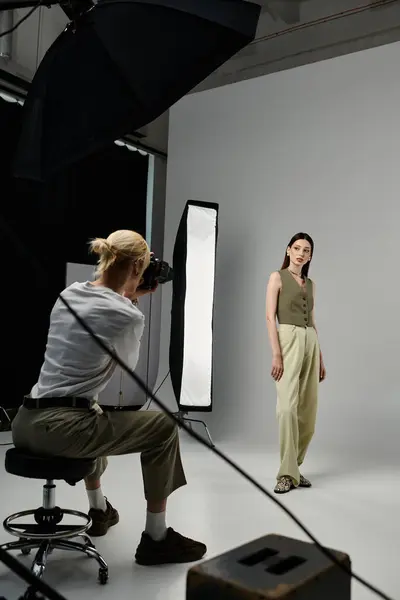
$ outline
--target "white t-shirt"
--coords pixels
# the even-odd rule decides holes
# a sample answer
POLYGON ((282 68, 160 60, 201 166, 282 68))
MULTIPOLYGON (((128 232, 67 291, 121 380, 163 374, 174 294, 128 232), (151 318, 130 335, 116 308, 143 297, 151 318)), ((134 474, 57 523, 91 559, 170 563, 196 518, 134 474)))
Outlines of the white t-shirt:
MULTIPOLYGON (((104 389, 111 378, 117 364, 96 342, 80 324, 59 298, 55 304, 51 313, 49 330, 45 355, 38 382, 31 391, 31 396, 37 398, 71 396, 76 396, 94 399, 104 389)), ((100 339, 111 349, 133 370, 136 366, 139 357, 140 343, 144 328, 144 315, 130 300, 105 287, 93 285, 89 282, 72 284, 62 292, 62 296, 100 339)))

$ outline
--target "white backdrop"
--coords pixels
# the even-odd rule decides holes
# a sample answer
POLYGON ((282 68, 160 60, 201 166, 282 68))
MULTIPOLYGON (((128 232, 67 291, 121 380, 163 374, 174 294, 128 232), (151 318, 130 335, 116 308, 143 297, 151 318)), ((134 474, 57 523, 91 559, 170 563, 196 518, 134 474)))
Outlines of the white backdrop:
MULTIPOLYGON (((213 413, 206 418, 216 441, 243 441, 249 444, 276 445, 275 389, 269 375, 271 359, 265 323, 265 289, 269 273, 281 266, 287 242, 296 231, 305 230, 315 238, 316 250, 310 273, 317 285, 316 316, 329 379, 321 387, 320 413, 314 448, 330 452, 355 450, 361 458, 367 451, 368 461, 397 451, 400 416, 400 338, 399 203, 400 97, 400 44, 395 44, 185 97, 171 110, 164 259, 171 259, 176 230, 186 201, 190 199, 220 203, 214 332, 215 381, 213 413)), ((161 348, 160 377, 168 370, 170 290, 164 285, 161 348)), ((168 386, 160 397, 172 401, 172 392, 168 386)))

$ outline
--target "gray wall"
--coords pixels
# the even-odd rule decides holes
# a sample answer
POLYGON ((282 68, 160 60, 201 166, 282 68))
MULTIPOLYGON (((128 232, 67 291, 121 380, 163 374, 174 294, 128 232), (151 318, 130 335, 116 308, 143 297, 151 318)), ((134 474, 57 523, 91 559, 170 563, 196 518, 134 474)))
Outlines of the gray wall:
MULTIPOLYGON (((398 75, 400 44, 386 46, 186 97, 171 110, 165 236, 165 257, 170 259, 179 218, 188 198, 221 203, 215 313, 215 411, 207 418, 216 441, 240 441, 260 445, 276 445, 275 390, 269 374, 271 358, 265 323, 265 289, 270 272, 280 267, 287 242, 293 233, 304 229, 315 237, 316 251, 310 274, 317 283, 317 321, 329 379, 322 385, 318 430, 315 443, 320 450, 368 452, 369 457, 397 449, 397 431, 400 418, 399 389, 399 308, 400 286, 397 262, 400 218, 398 161, 400 132, 400 82, 398 75)), ((163 302, 160 373, 168 368, 169 300, 165 292, 163 302)), ((173 405, 170 385, 164 389, 163 399, 173 405)))

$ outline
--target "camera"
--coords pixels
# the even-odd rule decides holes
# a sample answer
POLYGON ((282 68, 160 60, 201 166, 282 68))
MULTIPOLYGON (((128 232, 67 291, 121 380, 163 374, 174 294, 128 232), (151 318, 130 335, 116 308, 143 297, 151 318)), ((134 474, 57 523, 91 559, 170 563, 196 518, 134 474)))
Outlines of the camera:
POLYGON ((159 259, 152 255, 151 256, 149 265, 143 274, 143 279, 138 289, 147 290, 151 290, 158 284, 163 284, 173 280, 173 270, 167 262, 159 259))

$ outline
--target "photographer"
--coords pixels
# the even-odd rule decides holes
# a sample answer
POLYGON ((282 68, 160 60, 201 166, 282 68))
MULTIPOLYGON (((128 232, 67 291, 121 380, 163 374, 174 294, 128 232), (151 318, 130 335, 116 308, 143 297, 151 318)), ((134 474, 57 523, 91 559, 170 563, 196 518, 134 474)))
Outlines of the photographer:
MULTIPOLYGON (((107 466, 107 456, 140 452, 147 509, 146 527, 135 555, 137 563, 144 565, 191 562, 202 558, 206 551, 205 545, 182 536, 166 525, 165 515, 167 498, 173 491, 186 484, 180 453, 178 430, 174 422, 162 412, 150 411, 103 411, 97 402, 97 397, 111 379, 117 364, 83 328, 62 302, 58 299, 52 311, 44 361, 38 381, 24 402, 13 422, 13 439, 16 447, 38 455, 96 459, 96 468, 85 481, 90 507, 89 514, 93 522, 89 534, 95 536, 105 535, 110 527, 118 523, 119 514, 102 494, 100 478, 107 466)), ((69 304, 85 321, 100 339, 132 369, 136 367, 144 325, 144 316, 136 305, 138 297, 149 292, 138 289, 144 273, 150 262, 150 253, 147 243, 138 233, 127 230, 113 232, 107 239, 97 239, 91 242, 91 251, 98 255, 97 279, 93 282, 75 283, 64 290, 62 294, 69 304)))

